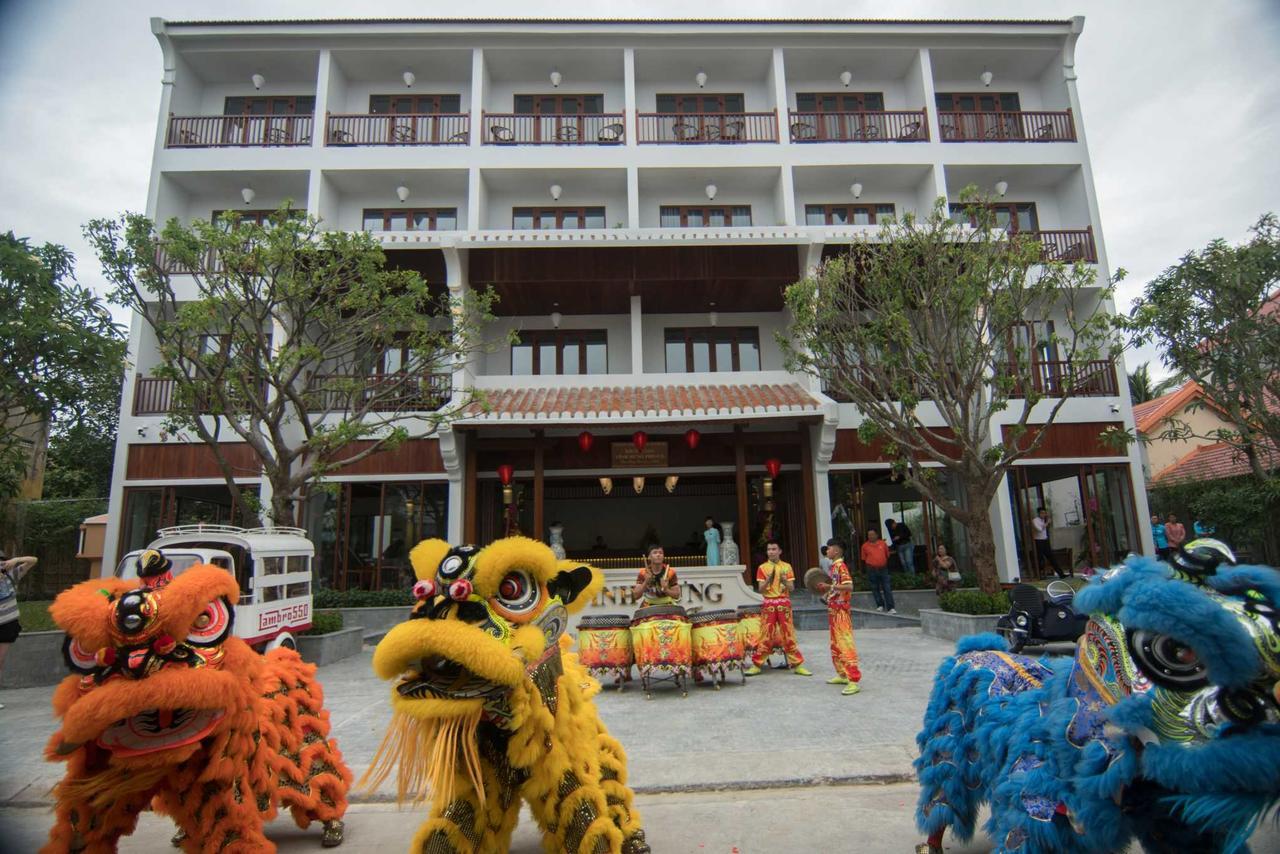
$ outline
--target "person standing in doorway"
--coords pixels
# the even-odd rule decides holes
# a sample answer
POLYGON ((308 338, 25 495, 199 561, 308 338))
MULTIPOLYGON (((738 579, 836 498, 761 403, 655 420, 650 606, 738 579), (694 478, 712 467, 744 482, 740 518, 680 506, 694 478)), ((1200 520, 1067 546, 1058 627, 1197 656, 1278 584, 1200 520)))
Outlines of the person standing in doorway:
MULTIPOLYGON (((21 556, 10 559, 0 551, 0 672, 2 672, 9 649, 21 633, 16 587, 19 582, 37 563, 37 558, 28 556, 21 556)), ((0 709, 5 708, 0 703, 0 709)))
POLYGON ((764 600, 761 616, 761 636, 753 655, 752 666, 743 672, 745 676, 759 675, 762 671, 762 665, 775 649, 781 649, 786 656, 787 664, 795 674, 803 676, 813 675, 803 664, 803 657, 797 646, 790 598, 795 579, 792 566, 781 559, 781 547, 777 540, 771 539, 766 544, 767 560, 756 569, 756 585, 764 600))
POLYGON ((1046 563, 1051 567, 1058 578, 1066 577, 1057 563, 1056 558, 1052 552, 1049 535, 1051 523, 1048 511, 1045 507, 1038 507, 1036 516, 1032 520, 1034 546, 1037 559, 1037 568, 1042 574, 1046 563))
POLYGON ((890 518, 886 522, 893 547, 898 556, 903 572, 915 573, 914 562, 914 545, 912 541, 912 533, 910 529, 904 522, 890 518))
POLYGON ((720 531, 713 518, 709 516, 704 519, 704 530, 703 534, 706 545, 706 566, 720 566, 720 550, 721 536, 720 531))
POLYGON ((1164 561, 1168 556, 1168 545, 1166 529, 1158 514, 1151 515, 1151 522, 1152 534, 1157 558, 1164 561))
POLYGON ((887 545, 880 537, 876 528, 870 528, 867 532, 867 541, 861 545, 860 556, 867 571, 877 611, 896 614, 891 583, 888 570, 889 550, 887 545))
POLYGON ((824 595, 828 611, 831 655, 836 674, 828 683, 844 685, 842 695, 859 694, 861 674, 851 620, 851 604, 852 580, 844 558, 845 547, 843 541, 833 538, 827 542, 828 554, 832 561, 829 583, 820 583, 817 590, 824 595))
POLYGON ((1175 514, 1169 513, 1166 518, 1164 526, 1168 551, 1170 555, 1178 552, 1185 541, 1187 537, 1185 526, 1179 522, 1175 514))
POLYGON ((665 553, 662 545, 650 545, 646 553, 646 565, 640 572, 632 590, 633 600, 645 606, 678 604, 680 593, 680 583, 674 570, 665 564, 665 553))

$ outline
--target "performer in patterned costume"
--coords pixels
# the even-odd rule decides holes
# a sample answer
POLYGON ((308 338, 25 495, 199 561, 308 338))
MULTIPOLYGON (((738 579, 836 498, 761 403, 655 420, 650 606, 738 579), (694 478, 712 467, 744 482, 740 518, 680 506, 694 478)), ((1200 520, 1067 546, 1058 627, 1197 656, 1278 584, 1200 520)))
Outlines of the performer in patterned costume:
POLYGON ((824 593, 828 611, 831 656, 837 675, 827 680, 828 684, 840 684, 845 686, 841 693, 846 696, 859 693, 861 675, 851 619, 851 602, 852 580, 844 558, 845 543, 835 537, 827 542, 827 556, 831 561, 830 574, 831 582, 818 585, 819 591, 824 593))
POLYGON ((303 829, 314 820, 323 823, 322 845, 341 844, 350 775, 334 742, 328 739, 329 722, 314 667, 286 648, 259 655, 231 631, 240 590, 232 574, 215 566, 197 564, 173 578, 170 563, 159 551, 148 551, 139 565, 139 581, 110 578, 88 580, 58 595, 49 612, 67 634, 63 653, 72 672, 55 691, 52 705, 63 723, 47 744, 46 757, 67 763, 67 773, 54 790, 56 820, 44 851, 49 854, 114 852, 120 838, 133 832, 140 812, 149 807, 172 818, 180 829, 173 842, 190 854, 257 854, 276 851, 261 829, 285 805, 303 829))
POLYGON ((603 575, 592 567, 557 559, 545 544, 523 537, 509 537, 480 549, 427 539, 413 549, 410 556, 418 581, 414 589, 417 603, 407 621, 392 628, 375 650, 372 667, 380 678, 397 681, 390 697, 395 715, 367 776, 374 788, 395 771, 399 800, 430 801, 429 816, 412 841, 412 854, 484 854, 507 851, 523 800, 542 829, 545 851, 578 854, 645 854, 649 851, 627 780, 623 747, 608 734, 590 698, 601 689, 580 664, 565 633, 570 611, 579 611, 603 585, 603 575))
POLYGON ((1235 566, 1230 550, 1216 540, 1190 542, 1167 563, 1139 556, 1092 582, 1076 596, 1075 607, 1092 615, 1073 659, 1010 655, 1003 639, 993 634, 966 637, 940 668, 917 742, 921 753, 916 765, 921 787, 916 820, 929 839, 917 852, 939 854, 947 827, 962 842, 973 836, 978 806, 989 801, 991 816, 985 828, 997 852, 1078 854, 1127 850, 1136 839, 1147 852, 1244 852, 1257 823, 1280 805, 1280 573, 1262 566, 1235 566))
POLYGON ((680 584, 676 571, 665 564, 665 553, 663 547, 655 544, 648 549, 646 556, 646 565, 639 573, 632 591, 634 601, 639 602, 644 606, 665 605, 677 605, 680 597, 680 584))
POLYGON ((794 588, 795 578, 792 566, 781 559, 781 547, 778 541, 770 539, 766 546, 767 561, 757 567, 756 578, 757 587, 764 599, 761 615, 761 637, 754 653, 752 666, 743 672, 745 676, 759 675, 762 671, 762 665, 775 650, 779 649, 785 654, 788 665, 796 675, 807 676, 813 675, 803 664, 804 659, 797 645, 790 596, 794 588))

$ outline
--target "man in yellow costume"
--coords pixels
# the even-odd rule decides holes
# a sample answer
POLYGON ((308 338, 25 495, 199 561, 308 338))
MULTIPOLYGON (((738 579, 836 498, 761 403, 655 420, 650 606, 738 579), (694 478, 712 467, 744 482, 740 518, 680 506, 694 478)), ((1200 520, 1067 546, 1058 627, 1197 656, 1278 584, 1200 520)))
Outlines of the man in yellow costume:
POLYGON ((818 591, 823 594, 828 610, 831 658, 837 674, 828 680, 828 684, 844 685, 841 695, 852 695, 860 692, 861 673, 851 620, 851 594, 853 585, 849 570, 844 560, 845 544, 840 539, 832 538, 827 543, 827 553, 832 562, 829 572, 831 581, 818 584, 818 591))
POLYGON ((646 556, 646 566, 640 571, 632 591, 634 600, 643 606, 666 605, 677 605, 680 597, 680 583, 675 571, 665 564, 665 552, 661 545, 654 544, 649 547, 646 556))
POLYGON ((761 639, 754 652, 752 666, 743 672, 747 676, 759 675, 762 671, 761 666, 775 649, 781 649, 785 654, 788 665, 796 675, 807 676, 813 675, 803 664, 804 659, 797 646, 790 597, 795 581, 794 571, 790 564, 781 560, 781 545, 775 540, 770 540, 766 546, 767 561, 759 565, 756 574, 757 587, 764 599, 761 617, 761 639))

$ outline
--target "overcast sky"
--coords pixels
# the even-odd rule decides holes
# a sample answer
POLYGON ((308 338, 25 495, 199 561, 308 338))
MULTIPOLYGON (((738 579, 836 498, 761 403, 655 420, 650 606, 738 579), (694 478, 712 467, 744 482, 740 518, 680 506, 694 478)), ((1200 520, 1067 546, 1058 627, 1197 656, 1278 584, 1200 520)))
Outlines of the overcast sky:
MULTIPOLYGON (((581 2, 568 6, 543 0, 469 0, 465 16, 686 17, 956 17, 1065 18, 1082 13, 1087 23, 1076 55, 1079 90, 1110 262, 1131 273, 1118 292, 1122 310, 1151 276, 1217 236, 1239 241, 1262 211, 1280 211, 1280 3, 1275 0, 1099 0, 922 0, 918 2, 705 0, 695 7, 686 2, 581 2)), ((0 230, 69 246, 77 255, 80 281, 99 288, 103 278, 79 230, 89 218, 144 208, 160 93, 161 53, 147 22, 152 15, 171 19, 449 16, 438 4, 419 2, 186 2, 0 0, 0 230)), ((1130 368, 1153 354, 1145 352, 1126 355, 1130 368)))

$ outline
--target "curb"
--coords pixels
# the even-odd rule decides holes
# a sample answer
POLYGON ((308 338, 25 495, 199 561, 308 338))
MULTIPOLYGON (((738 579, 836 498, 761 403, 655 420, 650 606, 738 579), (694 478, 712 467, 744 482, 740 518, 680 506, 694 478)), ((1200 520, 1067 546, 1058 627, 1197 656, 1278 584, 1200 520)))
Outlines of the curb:
MULTIPOLYGON (((913 783, 917 780, 914 772, 890 772, 877 774, 823 775, 813 777, 731 781, 642 786, 632 786, 632 792, 637 795, 646 795, 746 791, 822 787, 880 786, 904 783, 913 783)), ((389 794, 352 792, 348 798, 348 804, 373 804, 396 803, 396 798, 389 794)), ((53 798, 45 800, 13 800, 0 802, 0 809, 29 809, 34 808, 49 809, 53 804, 53 798)))

